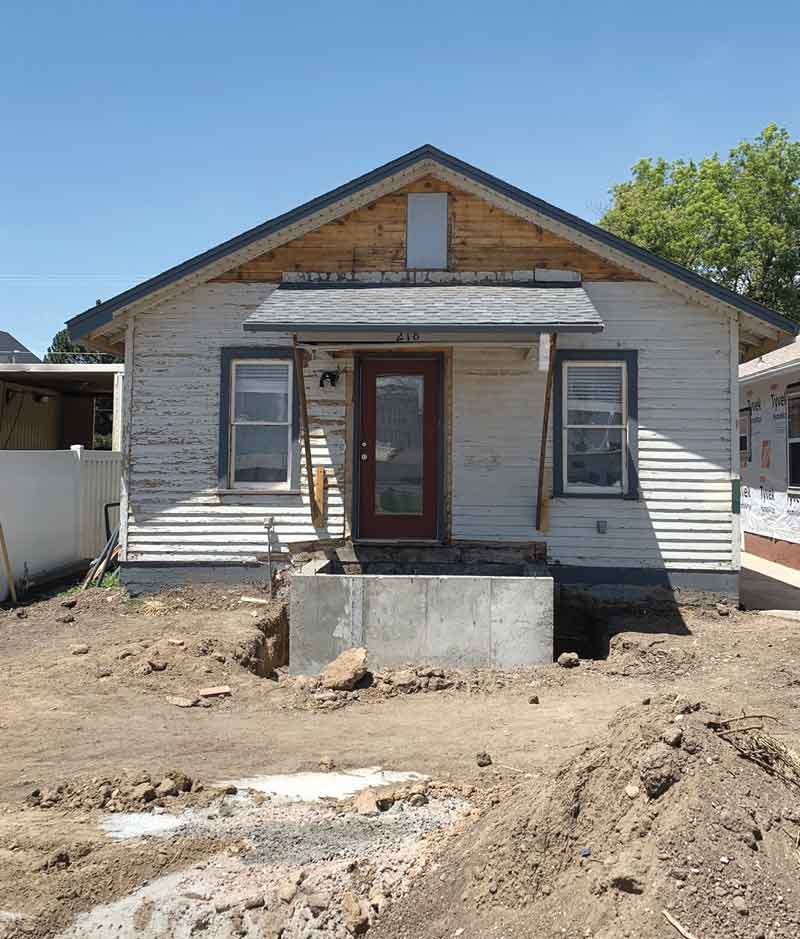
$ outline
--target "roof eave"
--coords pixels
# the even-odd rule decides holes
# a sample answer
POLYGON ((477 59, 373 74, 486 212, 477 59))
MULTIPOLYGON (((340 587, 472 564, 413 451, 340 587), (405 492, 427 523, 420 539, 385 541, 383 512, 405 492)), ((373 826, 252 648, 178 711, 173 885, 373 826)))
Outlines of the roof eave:
POLYGON ((399 322, 388 324, 362 323, 346 324, 316 324, 308 322, 262 322, 249 323, 245 321, 242 328, 247 332, 263 332, 286 331, 296 333, 324 333, 346 335, 354 333, 382 333, 391 334, 400 332, 424 330, 433 334, 450 333, 477 333, 506 332, 534 334, 549 333, 598 333, 604 330, 604 324, 565 324, 557 322, 530 324, 492 322, 484 324, 399 322))
POLYGON ((674 278, 778 330, 794 336, 800 329, 797 324, 768 307, 728 290, 696 273, 634 244, 430 145, 426 144, 291 210, 244 232, 68 320, 67 327, 71 338, 78 340, 109 322, 114 315, 151 294, 176 282, 227 256, 314 214, 423 160, 431 160, 453 173, 459 174, 602 244, 638 262, 674 278))

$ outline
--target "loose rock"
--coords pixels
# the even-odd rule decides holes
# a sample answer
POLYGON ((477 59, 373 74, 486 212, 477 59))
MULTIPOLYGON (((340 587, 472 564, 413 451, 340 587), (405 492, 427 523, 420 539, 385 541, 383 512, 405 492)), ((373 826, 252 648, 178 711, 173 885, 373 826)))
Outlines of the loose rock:
POLYGON ((71 650, 71 654, 76 656, 88 654, 90 648, 88 644, 83 643, 72 646, 71 650))
POLYGON ((198 698, 194 698, 178 696, 174 696, 166 699, 169 704, 182 708, 190 708, 196 706, 198 703, 198 698))
POLYGON ((476 762, 479 767, 484 767, 488 766, 492 764, 492 758, 488 752, 483 751, 476 753, 476 762))
POLYGON ((358 793, 353 802, 353 807, 358 814, 365 815, 373 815, 378 814, 380 810, 376 793, 370 789, 365 789, 358 793))
POLYGON ((329 908, 331 898, 329 895, 321 892, 310 893, 306 898, 306 904, 314 916, 318 916, 329 908))
POLYGON ((355 935, 359 935, 367 930, 369 926, 369 909, 366 903, 359 898, 351 891, 345 891, 341 903, 342 920, 346 928, 355 935))
POLYGON ((367 673, 367 650, 362 647, 347 650, 341 654, 323 670, 320 676, 321 683, 324 688, 331 690, 352 690, 355 686, 367 673))
POLYGON ((130 795, 133 800, 147 803, 153 801, 156 797, 156 789, 148 782, 144 782, 132 788, 130 795))
POLYGON ((558 665, 564 668, 571 668, 579 666, 580 662, 580 659, 577 653, 573 652, 565 652, 558 656, 557 661, 558 665))

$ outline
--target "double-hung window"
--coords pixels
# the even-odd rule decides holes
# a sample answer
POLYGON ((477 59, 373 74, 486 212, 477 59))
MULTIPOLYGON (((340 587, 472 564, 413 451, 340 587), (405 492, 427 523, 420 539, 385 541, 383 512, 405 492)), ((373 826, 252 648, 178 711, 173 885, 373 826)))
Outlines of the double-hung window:
POLYGON ((224 350, 222 369, 222 400, 220 438, 220 486, 225 489, 286 491, 292 489, 297 472, 297 411, 292 359, 281 349, 281 357, 264 355, 259 358, 256 350, 236 354, 235 350, 224 350))
POLYGON ((787 436, 788 458, 788 484, 790 489, 800 489, 800 391, 787 394, 787 436))
POLYGON ((557 354, 556 390, 554 429, 555 465, 554 488, 557 495, 630 497, 636 495, 635 467, 634 463, 636 440, 636 352, 623 352, 619 354, 564 350, 557 354))

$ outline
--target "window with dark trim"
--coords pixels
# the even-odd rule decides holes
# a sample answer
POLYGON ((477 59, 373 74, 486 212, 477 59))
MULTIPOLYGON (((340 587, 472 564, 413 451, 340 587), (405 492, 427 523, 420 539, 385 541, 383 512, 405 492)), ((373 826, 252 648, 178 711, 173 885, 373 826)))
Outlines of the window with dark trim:
POLYGON ((638 493, 637 463, 638 412, 637 389, 637 351, 599 350, 560 350, 555 355, 553 454, 555 495, 575 497, 636 498, 638 493))
POLYGON ((738 428, 739 438, 740 464, 744 466, 750 463, 752 458, 751 415, 751 407, 746 407, 739 410, 739 423, 738 428))
POLYGON ((790 489, 800 489, 800 390, 787 394, 787 441, 788 485, 790 489))
POLYGON ((296 491, 299 487, 299 407, 291 349, 276 347, 263 349, 222 349, 220 408, 219 486, 223 489, 247 492, 281 492, 296 491))

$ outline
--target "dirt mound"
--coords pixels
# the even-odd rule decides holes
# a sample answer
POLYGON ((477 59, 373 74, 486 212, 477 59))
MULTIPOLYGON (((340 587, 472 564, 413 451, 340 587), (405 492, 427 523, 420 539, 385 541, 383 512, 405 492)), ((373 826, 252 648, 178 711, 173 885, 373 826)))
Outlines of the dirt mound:
POLYGON ((604 667, 606 674, 636 677, 646 676, 661 679, 670 679, 686 674, 698 665, 697 657, 693 650, 682 645, 671 636, 640 636, 629 633, 621 633, 611 637, 608 657, 604 667))
POLYGON ((679 933, 666 920, 663 910, 698 939, 733 936, 787 939, 800 935, 800 884, 798 877, 800 818, 800 775, 787 768, 778 740, 759 730, 735 732, 710 709, 684 700, 659 698, 654 704, 620 710, 603 740, 570 760, 547 786, 537 790, 529 780, 518 783, 484 810, 478 822, 442 855, 436 885, 423 881, 377 925, 376 937, 461 935, 466 939, 506 930, 513 936, 659 939, 679 933))
POLYGON ((142 812, 159 811, 167 808, 179 811, 191 804, 206 804, 224 794, 225 790, 217 788, 206 788, 203 783, 180 771, 172 770, 156 778, 145 771, 109 777, 77 778, 65 781, 53 787, 36 788, 24 799, 28 806, 42 809, 79 810, 101 810, 105 812, 142 812))

